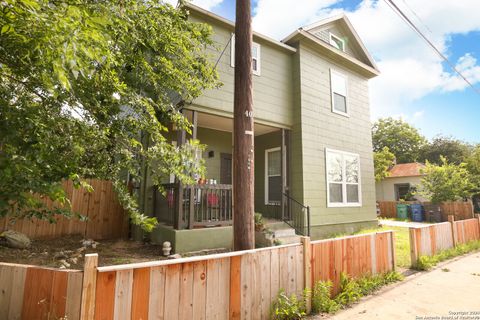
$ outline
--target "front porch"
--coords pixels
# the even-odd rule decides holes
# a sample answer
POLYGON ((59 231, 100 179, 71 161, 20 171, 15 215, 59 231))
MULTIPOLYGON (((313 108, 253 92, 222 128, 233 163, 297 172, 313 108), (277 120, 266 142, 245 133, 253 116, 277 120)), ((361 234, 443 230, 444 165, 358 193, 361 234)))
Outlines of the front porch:
MULTIPOLYGON (((190 138, 198 140, 207 147, 202 154, 206 169, 206 177, 194 185, 184 185, 173 177, 159 188, 153 187, 153 214, 165 227, 177 230, 215 228, 231 226, 233 222, 232 159, 233 141, 232 135, 233 125, 232 119, 194 111, 185 111, 186 115, 194 125, 190 138)), ((308 234, 308 208, 290 197, 289 179, 290 147, 290 134, 289 130, 256 123, 254 130, 255 159, 254 163, 255 177, 255 211, 261 213, 264 217, 287 222, 300 234, 308 234)), ((177 132, 176 144, 186 143, 187 139, 185 132, 177 132)))

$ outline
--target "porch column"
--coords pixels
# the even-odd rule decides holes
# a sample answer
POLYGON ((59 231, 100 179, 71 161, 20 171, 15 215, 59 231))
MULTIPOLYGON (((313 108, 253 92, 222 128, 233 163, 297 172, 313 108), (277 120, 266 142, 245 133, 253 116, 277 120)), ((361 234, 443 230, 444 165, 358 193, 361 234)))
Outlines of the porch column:
MULTIPOLYGON (((184 223, 183 222, 183 203, 184 187, 182 182, 176 177, 177 187, 177 197, 176 206, 177 208, 176 213, 177 213, 174 217, 174 229, 180 230, 179 229, 183 228, 184 223)), ((186 134, 185 130, 178 128, 177 131, 177 146, 180 147, 185 143, 186 138, 186 134)), ((179 112, 183 113, 183 111, 179 112)))
MULTIPOLYGON (((188 228, 193 230, 194 226, 194 209, 195 201, 194 197, 195 189, 193 186, 190 186, 189 201, 189 207, 188 224, 188 228)), ((197 123, 198 115, 197 111, 192 111, 192 126, 193 124, 192 133, 192 138, 193 140, 197 139, 197 123)))
POLYGON ((285 194, 287 191, 287 161, 286 134, 286 130, 281 128, 281 184, 282 182, 281 189, 282 194, 281 197, 281 208, 282 220, 285 220, 286 214, 286 201, 285 194))

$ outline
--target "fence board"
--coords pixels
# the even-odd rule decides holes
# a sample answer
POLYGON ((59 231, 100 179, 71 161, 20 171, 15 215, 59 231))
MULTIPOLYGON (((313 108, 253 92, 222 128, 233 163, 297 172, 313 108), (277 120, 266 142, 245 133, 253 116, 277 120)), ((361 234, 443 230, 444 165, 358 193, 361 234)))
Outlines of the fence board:
POLYGON ((466 243, 475 240, 480 240, 480 231, 479 220, 476 218, 472 219, 471 219, 459 221, 455 221, 454 224, 457 229, 458 241, 458 243, 466 243))
POLYGON ((103 273, 98 273, 97 276, 96 290, 95 313, 95 319, 100 320, 113 319, 114 314, 115 296, 116 272, 105 272, 103 273))
POLYGON ((151 272, 150 268, 144 268, 142 269, 137 269, 133 270, 132 308, 131 319, 148 319, 149 294, 150 290, 150 276, 151 272))
MULTIPOLYGON (((75 189, 71 181, 65 181, 62 185, 71 204, 71 211, 82 214, 90 219, 85 222, 75 218, 69 219, 62 216, 57 216, 55 225, 45 221, 36 219, 28 220, 21 219, 11 224, 8 217, 0 219, 0 224, 1 228, 14 230, 25 234, 33 239, 50 239, 66 235, 81 235, 96 239, 103 239, 124 238, 128 236, 129 223, 128 218, 119 202, 111 182, 107 181, 91 179, 85 180, 94 187, 94 192, 90 193, 82 189, 75 189)), ((44 203, 50 208, 54 205, 50 200, 44 199, 44 203)))
POLYGON ((149 297, 149 304, 148 319, 152 320, 163 319, 164 312, 165 308, 165 283, 166 267, 162 266, 159 266, 150 268, 150 274, 149 297))

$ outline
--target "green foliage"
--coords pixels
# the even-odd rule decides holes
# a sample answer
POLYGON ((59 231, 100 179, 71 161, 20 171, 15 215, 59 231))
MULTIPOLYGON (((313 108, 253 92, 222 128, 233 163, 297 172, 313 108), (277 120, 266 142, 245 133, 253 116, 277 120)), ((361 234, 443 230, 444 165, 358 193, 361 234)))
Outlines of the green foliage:
POLYGON ((258 231, 262 231, 264 228, 264 221, 263 217, 261 213, 256 212, 254 215, 255 230, 256 229, 258 231))
POLYGON ((301 319, 306 316, 306 297, 308 293, 306 290, 303 295, 300 299, 294 294, 288 296, 283 289, 278 295, 277 300, 273 303, 272 310, 272 320, 292 320, 301 319))
POLYGON ((389 172, 388 171, 394 164, 395 159, 395 155, 391 152, 387 146, 384 146, 380 151, 374 152, 374 159, 375 179, 377 182, 382 180, 389 176, 389 172))
POLYGON ((379 289, 383 286, 399 281, 403 280, 403 275, 394 271, 382 274, 372 275, 368 275, 358 278, 352 278, 343 273, 341 275, 341 280, 340 291, 334 299, 331 298, 332 292, 332 283, 329 281, 320 281, 315 284, 313 292, 312 303, 312 311, 316 313, 320 312, 333 313, 357 301, 362 297, 371 294, 379 289))
POLYGON ((461 200, 470 197, 474 192, 474 185, 471 181, 471 177, 465 163, 463 163, 456 165, 450 163, 443 157, 441 157, 442 165, 438 166, 427 162, 426 166, 423 170, 424 175, 421 181, 419 193, 425 197, 429 198, 434 203, 438 203, 446 201, 452 201, 461 200))
POLYGON ((335 297, 335 301, 340 305, 345 306, 349 305, 355 302, 362 297, 362 292, 360 287, 358 281, 350 277, 344 273, 342 273, 340 279, 340 293, 335 297))
POLYGON ((472 182, 473 182, 476 193, 480 192, 480 145, 477 145, 472 151, 470 155, 466 160, 467 168, 471 175, 472 182))
POLYGON ((148 167, 154 183, 161 184, 163 177, 174 174, 185 183, 191 183, 205 171, 195 155, 200 145, 194 140, 180 147, 173 146, 166 135, 173 126, 190 131, 190 124, 179 111, 182 101, 189 101, 200 95, 203 90, 217 86, 217 75, 206 53, 206 48, 213 46, 210 26, 187 21, 188 12, 154 0, 98 1, 5 0, 0 3, 0 215, 22 213, 15 218, 36 217, 50 220, 57 213, 44 207, 36 194, 69 206, 65 194, 59 186, 63 180, 72 179, 77 187, 83 185, 80 177, 112 180, 122 203, 132 217, 132 221, 151 231, 157 220, 145 216, 140 212, 134 196, 129 193, 126 183, 138 186, 144 167, 148 167), (125 181, 128 172, 131 181, 125 181))
POLYGON ((441 157, 445 157, 450 163, 459 164, 466 161, 469 156, 471 152, 471 146, 463 141, 450 137, 436 136, 438 137, 433 138, 430 142, 422 147, 420 151, 420 160, 424 162, 428 161, 435 164, 440 165, 442 164, 441 157))
POLYGON ((333 285, 331 281, 319 281, 314 284, 312 299, 312 313, 334 313, 339 310, 340 306, 335 300, 331 298, 331 294, 333 285))
POLYGON ((473 241, 463 244, 458 244, 456 247, 441 251, 437 254, 432 256, 420 256, 417 262, 414 266, 415 269, 420 270, 429 270, 433 267, 440 262, 474 251, 480 250, 480 241, 473 241))
POLYGON ((419 153, 422 146, 426 143, 426 139, 420 134, 418 130, 403 120, 398 120, 391 118, 383 118, 374 123, 372 130, 373 152, 381 152, 386 146, 396 157, 397 163, 405 163, 414 162, 419 159, 419 153))

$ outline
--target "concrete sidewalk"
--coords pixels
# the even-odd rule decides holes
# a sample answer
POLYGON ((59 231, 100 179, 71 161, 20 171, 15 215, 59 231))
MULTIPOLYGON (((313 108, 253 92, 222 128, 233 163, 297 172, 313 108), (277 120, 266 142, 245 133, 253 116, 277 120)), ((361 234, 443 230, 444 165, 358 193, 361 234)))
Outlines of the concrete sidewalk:
POLYGON ((380 224, 384 226, 406 227, 423 227, 428 226, 433 224, 421 222, 401 221, 391 220, 383 219, 379 219, 379 224, 380 224))
POLYGON ((341 311, 332 317, 318 316, 312 319, 346 319, 350 320, 375 319, 434 319, 438 320, 449 319, 480 319, 480 253, 478 252, 442 264, 430 272, 417 273, 408 277, 402 282, 382 290, 374 296, 364 298, 361 302, 348 309, 341 311))

